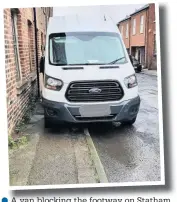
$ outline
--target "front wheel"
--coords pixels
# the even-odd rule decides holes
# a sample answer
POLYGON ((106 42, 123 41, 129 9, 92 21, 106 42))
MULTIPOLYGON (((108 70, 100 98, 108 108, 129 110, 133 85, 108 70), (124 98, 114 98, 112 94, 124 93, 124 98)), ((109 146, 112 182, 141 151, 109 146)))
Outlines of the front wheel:
POLYGON ((53 125, 52 121, 48 118, 45 117, 44 120, 44 127, 47 128, 52 128, 53 126, 53 125))
POLYGON ((136 120, 136 116, 134 119, 127 121, 125 121, 121 122, 121 125, 125 125, 130 126, 134 124, 136 120))

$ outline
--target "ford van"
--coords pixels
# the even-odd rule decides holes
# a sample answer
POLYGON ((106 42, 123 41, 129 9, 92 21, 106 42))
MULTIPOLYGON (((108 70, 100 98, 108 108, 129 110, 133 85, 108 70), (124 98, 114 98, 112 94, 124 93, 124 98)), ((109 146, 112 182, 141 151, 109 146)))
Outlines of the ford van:
POLYGON ((51 17, 49 20, 46 39, 45 55, 40 65, 41 73, 43 73, 42 90, 42 100, 44 108, 45 124, 46 128, 51 127, 54 122, 59 124, 67 122, 74 123, 109 122, 119 122, 125 125, 132 125, 136 120, 140 104, 140 97, 138 93, 138 85, 136 75, 120 33, 117 26, 110 17, 104 15, 93 19, 89 16, 82 16, 77 15, 73 16, 61 16, 51 17))

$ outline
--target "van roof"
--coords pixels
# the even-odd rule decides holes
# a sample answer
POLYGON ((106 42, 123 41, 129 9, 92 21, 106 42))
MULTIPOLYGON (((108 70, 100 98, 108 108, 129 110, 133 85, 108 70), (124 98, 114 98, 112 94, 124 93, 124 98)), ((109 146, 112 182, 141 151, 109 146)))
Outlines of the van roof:
POLYGON ((117 32, 119 33, 117 25, 113 21, 111 18, 105 15, 97 16, 93 17, 93 14, 92 16, 86 15, 81 15, 77 14, 75 15, 55 16, 49 18, 48 30, 48 34, 54 33, 69 32, 85 32, 89 31, 106 32, 117 32))

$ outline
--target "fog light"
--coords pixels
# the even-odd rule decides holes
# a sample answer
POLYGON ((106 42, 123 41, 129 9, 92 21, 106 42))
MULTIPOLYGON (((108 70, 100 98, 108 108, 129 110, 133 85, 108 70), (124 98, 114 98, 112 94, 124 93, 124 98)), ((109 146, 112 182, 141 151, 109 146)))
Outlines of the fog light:
POLYGON ((130 110, 131 115, 132 114, 137 113, 138 109, 137 107, 132 107, 130 110))
POLYGON ((55 116, 56 115, 56 111, 52 109, 48 108, 47 110, 47 114, 50 116, 55 116))

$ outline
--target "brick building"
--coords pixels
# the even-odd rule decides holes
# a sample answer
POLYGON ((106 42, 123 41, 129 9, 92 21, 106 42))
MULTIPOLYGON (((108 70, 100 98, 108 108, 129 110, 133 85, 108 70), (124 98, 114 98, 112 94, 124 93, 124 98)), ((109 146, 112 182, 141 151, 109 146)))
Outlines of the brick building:
MULTIPOLYGON (((23 117, 29 106, 31 99, 36 97, 37 93, 37 76, 36 72, 35 35, 34 12, 33 8, 16 8, 12 9, 8 8, 4 10, 4 29, 5 51, 5 65, 6 79, 7 105, 8 131, 10 135, 16 125, 23 117)), ((36 8, 37 37, 38 56, 40 60, 41 52, 41 45, 45 43, 46 32, 46 28, 48 19, 53 13, 53 9, 48 7, 46 8, 42 7, 40 8, 36 8)))
POLYGON ((130 53, 130 36, 129 38, 130 34, 130 30, 131 32, 130 28, 131 24, 130 26, 130 18, 128 15, 125 19, 120 22, 120 28, 119 26, 120 30, 120 33, 121 31, 122 37, 124 42, 128 53, 130 53))
POLYGON ((128 53, 132 55, 142 63, 145 68, 151 69, 155 69, 157 68, 156 61, 156 43, 155 38, 156 40, 155 11, 155 4, 149 4, 137 10, 118 23, 118 26, 123 38, 125 45, 127 49, 128 53))

